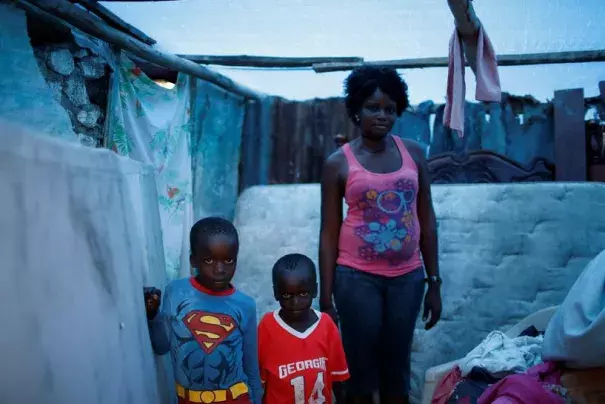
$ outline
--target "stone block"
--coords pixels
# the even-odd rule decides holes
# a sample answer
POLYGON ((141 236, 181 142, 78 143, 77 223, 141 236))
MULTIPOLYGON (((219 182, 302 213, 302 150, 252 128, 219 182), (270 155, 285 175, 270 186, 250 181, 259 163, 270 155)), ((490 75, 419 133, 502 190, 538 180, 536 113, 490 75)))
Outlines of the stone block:
POLYGON ((101 116, 101 109, 97 105, 93 104, 87 104, 82 107, 78 112, 76 118, 84 127, 89 128, 94 128, 97 124, 98 121, 101 116))
POLYGON ((78 133, 77 135, 79 140, 81 144, 90 147, 97 147, 97 140, 92 137, 82 133, 78 133))
POLYGON ((50 52, 47 57, 47 64, 49 68, 58 73, 64 76, 69 76, 74 70, 75 66, 73 57, 71 53, 68 49, 57 49, 50 52))
POLYGON ((82 59, 88 56, 89 55, 89 51, 85 48, 80 48, 73 53, 74 58, 78 59, 82 59))
POLYGON ((84 79, 80 72, 78 70, 74 70, 74 73, 67 78, 65 86, 64 91, 70 101, 76 106, 80 107, 90 103, 84 79))
POLYGON ((102 77, 105 75, 105 71, 107 64, 103 58, 95 56, 91 57, 86 57, 82 59, 78 62, 78 66, 80 69, 84 78, 87 79, 97 79, 102 77))

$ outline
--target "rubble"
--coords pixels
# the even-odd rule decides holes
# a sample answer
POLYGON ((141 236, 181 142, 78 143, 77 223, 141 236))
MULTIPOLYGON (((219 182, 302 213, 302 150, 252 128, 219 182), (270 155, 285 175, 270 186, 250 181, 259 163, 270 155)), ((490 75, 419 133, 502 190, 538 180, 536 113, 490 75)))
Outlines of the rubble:
POLYGON ((79 140, 81 144, 90 147, 96 147, 99 145, 98 144, 97 140, 90 136, 80 133, 77 134, 79 140))
POLYGON ((89 104, 84 106, 78 113, 76 117, 78 121, 84 126, 91 129, 95 127, 102 113, 100 108, 94 104, 89 104))
POLYGON ((81 48, 79 49, 73 53, 74 58, 79 59, 81 59, 86 57, 89 55, 89 51, 85 48, 81 48))
POLYGON ((104 59, 100 57, 92 56, 94 57, 86 57, 82 59, 78 62, 78 66, 81 71, 84 78, 89 79, 97 79, 103 77, 105 74, 107 65, 104 59))
POLYGON ((76 106, 80 107, 90 103, 84 79, 80 72, 76 71, 75 73, 71 75, 67 78, 65 88, 64 86, 64 91, 70 101, 76 106))
POLYGON ((107 107, 107 96, 109 89, 109 81, 108 66, 104 59, 93 54, 90 50, 78 47, 75 42, 36 46, 34 52, 41 73, 54 97, 67 112, 72 124, 73 129, 82 144, 91 147, 103 147, 103 140, 105 117, 105 111, 107 107))
POLYGON ((48 54, 47 63, 48 67, 55 72, 60 74, 64 76, 69 76, 74 70, 75 66, 73 57, 71 53, 68 49, 57 49, 52 51, 48 54))

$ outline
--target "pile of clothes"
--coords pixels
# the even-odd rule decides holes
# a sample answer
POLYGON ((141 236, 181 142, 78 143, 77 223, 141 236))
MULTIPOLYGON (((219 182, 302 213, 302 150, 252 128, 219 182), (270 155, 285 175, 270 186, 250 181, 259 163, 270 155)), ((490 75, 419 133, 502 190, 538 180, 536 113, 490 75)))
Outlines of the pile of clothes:
POLYGON ((545 332, 540 332, 533 326, 523 331, 519 336, 512 338, 499 331, 492 332, 474 349, 444 376, 433 395, 432 404, 567 404, 596 404, 605 403, 605 308, 605 251, 602 251, 583 271, 551 319, 545 332))
POLYGON ((532 326, 515 338, 511 338, 498 331, 492 332, 474 349, 453 368, 442 380, 433 397, 432 404, 452 404, 456 403, 473 404, 481 404, 496 403, 500 404, 519 403, 568 403, 567 390, 561 387, 561 369, 556 362, 542 362, 543 335, 532 326))

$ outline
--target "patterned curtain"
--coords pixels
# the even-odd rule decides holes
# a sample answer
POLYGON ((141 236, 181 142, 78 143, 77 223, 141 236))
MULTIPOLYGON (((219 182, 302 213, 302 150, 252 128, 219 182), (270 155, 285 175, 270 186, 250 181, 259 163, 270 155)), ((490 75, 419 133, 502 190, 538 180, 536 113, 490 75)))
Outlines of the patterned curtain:
POLYGON ((109 110, 109 131, 108 147, 119 154, 152 165, 155 169, 167 276, 169 280, 185 277, 190 275, 188 232, 193 223, 192 192, 192 161, 190 140, 192 127, 191 110, 191 91, 196 82, 185 75, 179 75, 176 87, 169 89, 159 86, 150 79, 131 61, 121 54, 117 68, 113 75, 112 81, 109 110))

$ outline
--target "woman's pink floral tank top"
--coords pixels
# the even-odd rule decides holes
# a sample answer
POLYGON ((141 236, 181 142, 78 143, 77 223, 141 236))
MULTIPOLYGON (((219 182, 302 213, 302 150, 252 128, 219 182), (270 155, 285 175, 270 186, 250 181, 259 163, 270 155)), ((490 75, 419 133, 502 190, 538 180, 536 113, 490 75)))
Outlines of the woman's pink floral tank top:
POLYGON ((338 264, 374 274, 389 277, 400 276, 422 266, 419 247, 420 227, 417 215, 418 171, 417 166, 400 138, 396 136, 392 136, 401 155, 402 165, 400 169, 394 172, 383 174, 370 172, 363 167, 356 158, 348 143, 342 147, 348 163, 348 177, 345 190, 345 200, 348 206, 348 212, 340 230, 338 264))

